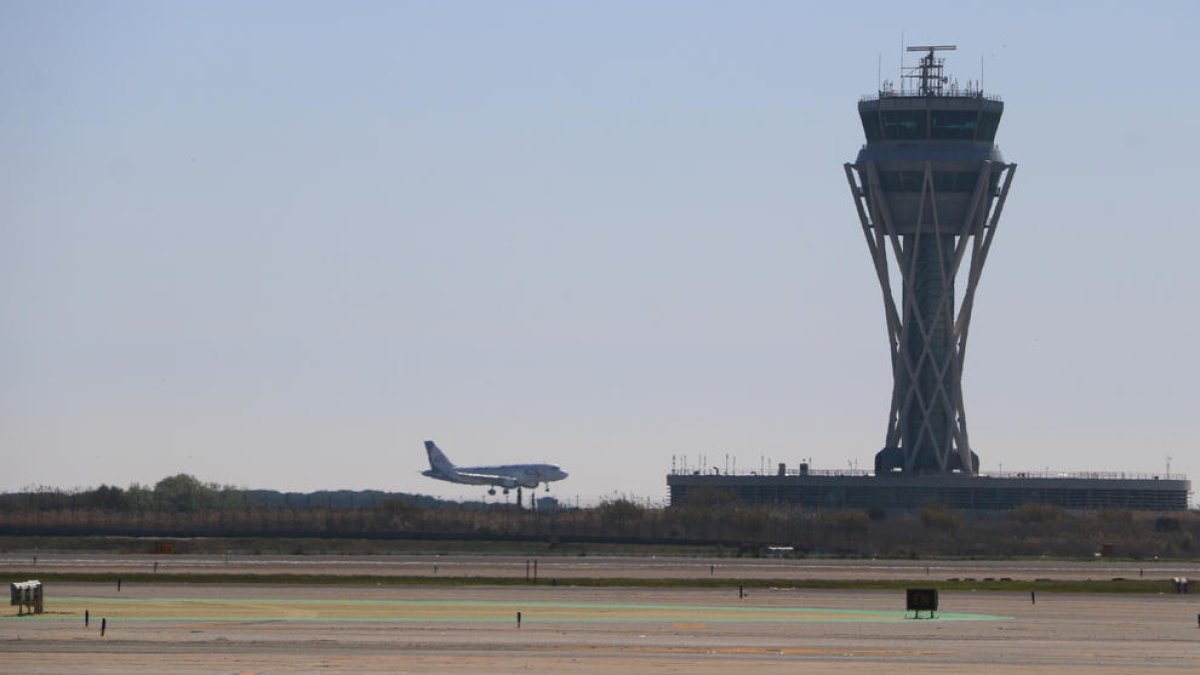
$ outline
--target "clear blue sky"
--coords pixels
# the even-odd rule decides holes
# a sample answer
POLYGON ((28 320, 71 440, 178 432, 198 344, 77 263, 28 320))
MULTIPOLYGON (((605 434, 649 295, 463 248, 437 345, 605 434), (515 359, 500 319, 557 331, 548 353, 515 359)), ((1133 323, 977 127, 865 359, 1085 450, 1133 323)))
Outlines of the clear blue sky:
POLYGON ((1196 417, 1200 402, 1196 195, 1200 100, 1194 44, 1200 13, 1195 2, 827 3, 773 2, 4 2, 0 14, 0 489, 152 482, 183 470, 207 481, 277 489, 371 488, 475 497, 480 491, 422 479, 422 439, 433 438, 459 463, 554 460, 573 474, 554 491, 587 501, 613 492, 661 501, 673 455, 738 456, 739 467, 809 458, 820 468, 868 467, 883 438, 891 385, 882 304, 841 168, 863 143, 855 102, 897 71, 901 43, 957 43, 948 68, 961 80, 979 78, 1007 104, 997 143, 1019 169, 977 299, 964 382, 971 437, 985 469, 1162 471, 1166 463, 1200 481, 1196 417))

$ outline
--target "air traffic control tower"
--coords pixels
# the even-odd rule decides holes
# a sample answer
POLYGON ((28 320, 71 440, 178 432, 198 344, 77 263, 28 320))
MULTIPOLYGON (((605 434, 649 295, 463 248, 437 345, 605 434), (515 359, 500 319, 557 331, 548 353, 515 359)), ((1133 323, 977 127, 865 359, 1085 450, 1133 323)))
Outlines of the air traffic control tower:
POLYGON ((888 85, 857 103, 866 143, 845 171, 883 298, 893 378, 893 386, 883 448, 876 455, 873 470, 820 470, 802 461, 792 467, 780 461, 775 472, 724 470, 714 466, 673 467, 667 479, 672 505, 687 504, 692 490, 724 490, 742 503, 840 509, 914 509, 931 502, 971 511, 1004 511, 1035 502, 1070 509, 1128 509, 1167 511, 1187 510, 1191 484, 1184 475, 1117 472, 980 472, 980 462, 970 446, 961 382, 974 299, 1013 178, 1016 165, 1005 162, 994 142, 1005 105, 973 84, 961 87, 945 78, 939 53, 955 49, 951 46, 909 47, 922 55, 917 65, 904 71, 899 92, 888 85))
POLYGON ((978 87, 949 84, 937 52, 956 49, 952 46, 908 47, 908 51, 924 52, 917 66, 904 70, 899 93, 884 85, 877 95, 859 101, 858 110, 867 142, 845 170, 865 238, 882 291, 894 382, 884 446, 875 457, 875 475, 977 475, 980 461, 970 447, 961 381, 974 298, 1015 170, 1015 164, 1006 163, 994 141, 1004 108, 1002 101, 985 95, 978 87))

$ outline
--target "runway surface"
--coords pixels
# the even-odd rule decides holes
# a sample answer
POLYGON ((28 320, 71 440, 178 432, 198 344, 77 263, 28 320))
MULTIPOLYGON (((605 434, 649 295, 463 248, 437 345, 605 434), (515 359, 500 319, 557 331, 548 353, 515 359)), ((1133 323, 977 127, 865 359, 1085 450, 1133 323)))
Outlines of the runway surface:
MULTIPOLYGON (((777 587, 751 590, 741 599, 736 589, 572 587, 565 573, 558 586, 412 586, 125 583, 119 592, 113 583, 48 584, 45 615, 35 618, 8 616, 0 620, 0 644, 7 672, 68 672, 315 672, 506 673, 526 671, 588 673, 729 673, 750 668, 764 672, 853 673, 920 669, 924 673, 1200 673, 1200 599, 1189 595, 1037 594, 1035 605, 1027 593, 943 591, 938 619, 904 619, 902 591, 824 591, 777 587), (106 619, 106 636, 99 636, 99 620, 106 619)), ((1046 565, 953 563, 949 575, 964 576, 963 569, 986 569, 989 576, 1047 575, 1046 567, 1071 575, 1098 568, 1083 563, 1046 565)), ((140 560, 79 556, 55 564, 75 568, 142 569, 140 560)), ((502 569, 516 560, 441 559, 456 569, 502 569)), ((587 563, 628 577, 636 559, 596 560, 587 563)), ((831 576, 869 574, 863 566, 823 561, 831 576)), ((696 576, 708 576, 710 562, 689 559, 676 562, 696 576)), ((345 570, 378 560, 317 561, 317 567, 345 570)), ((231 559, 229 571, 279 571, 280 565, 241 565, 231 559)), ((669 561, 651 561, 641 574, 666 574, 669 561)), ((925 566, 901 564, 902 574, 922 578, 925 566)), ((1131 576, 1129 566, 1105 567, 1103 574, 1131 576)), ((524 559, 513 573, 524 574, 524 559)), ((224 567, 224 559, 205 562, 224 567)))
MULTIPOLYGON (((516 611, 522 614, 523 625, 569 623, 797 623, 801 622, 848 623, 905 621, 907 613, 894 609, 879 611, 839 608, 758 606, 745 602, 721 605, 671 604, 628 602, 571 602, 559 600, 520 600, 496 601, 476 599, 339 599, 243 597, 111 597, 63 596, 56 600, 53 613, 24 618, 12 616, 0 617, 0 622, 38 623, 55 621, 73 623, 86 611, 98 617, 119 617, 122 622, 272 621, 279 622, 327 621, 332 622, 479 623, 514 623, 516 611)), ((1009 617, 975 614, 943 613, 935 617, 941 621, 1000 621, 1009 617)))
POLYGON ((566 579, 584 577, 625 578, 850 579, 894 580, 968 578, 977 579, 995 578, 1071 580, 1125 578, 1200 577, 1200 562, 1114 561, 1100 558, 1084 561, 1019 560, 1011 561, 833 560, 829 559, 717 558, 613 556, 372 555, 368 556, 274 555, 140 555, 56 553, 0 553, 0 568, 36 571, 131 573, 139 572, 242 573, 266 572, 299 574, 468 577, 473 576, 523 578, 531 562, 537 560, 539 577, 566 579))

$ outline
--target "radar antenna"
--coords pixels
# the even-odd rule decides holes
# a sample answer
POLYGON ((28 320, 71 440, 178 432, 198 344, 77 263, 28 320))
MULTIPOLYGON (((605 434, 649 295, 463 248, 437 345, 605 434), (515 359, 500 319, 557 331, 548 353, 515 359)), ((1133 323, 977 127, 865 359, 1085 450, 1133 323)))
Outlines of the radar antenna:
POLYGON ((943 92, 943 85, 948 79, 943 75, 944 59, 935 57, 935 51, 956 51, 956 45, 929 45, 925 46, 907 46, 907 52, 928 52, 920 60, 918 65, 910 68, 903 74, 903 78, 909 80, 916 80, 918 84, 918 94, 922 96, 941 96, 943 92))

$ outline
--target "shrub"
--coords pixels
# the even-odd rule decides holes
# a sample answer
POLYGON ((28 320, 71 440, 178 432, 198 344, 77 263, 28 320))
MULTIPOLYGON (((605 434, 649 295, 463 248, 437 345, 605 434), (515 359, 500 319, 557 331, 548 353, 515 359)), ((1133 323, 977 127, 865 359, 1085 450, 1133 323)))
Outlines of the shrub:
POLYGON ((1155 521, 1155 532, 1172 532, 1181 530, 1180 522, 1177 518, 1167 517, 1158 517, 1155 521))
POLYGON ((1011 516, 1018 521, 1024 524, 1041 523, 1048 523, 1055 522, 1062 518, 1064 512, 1062 508, 1054 505, 1045 504, 1027 503, 1019 506, 1011 511, 1011 516))
POLYGON ((934 529, 951 531, 957 529, 960 523, 960 517, 945 505, 938 503, 933 503, 922 506, 919 512, 920 519, 923 525, 929 528, 934 529))
POLYGON ((606 525, 618 525, 640 521, 643 515, 643 508, 632 501, 624 498, 620 498, 610 501, 605 501, 597 507, 601 522, 606 525))
POLYGON ((846 511, 824 512, 821 515, 821 520, 839 530, 849 532, 859 532, 864 531, 868 528, 870 520, 867 513, 863 511, 845 510, 846 511))

